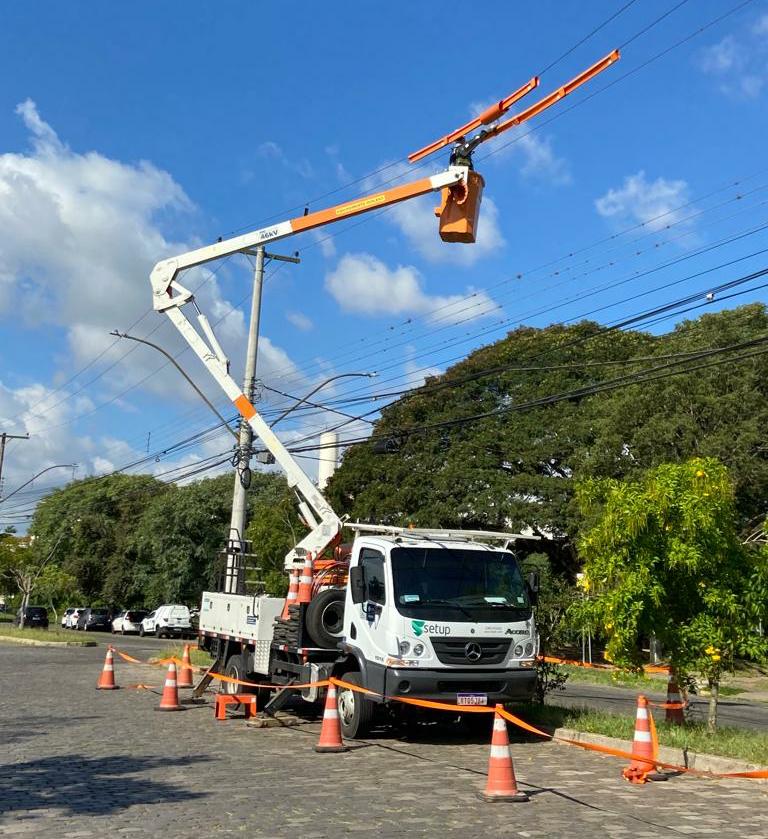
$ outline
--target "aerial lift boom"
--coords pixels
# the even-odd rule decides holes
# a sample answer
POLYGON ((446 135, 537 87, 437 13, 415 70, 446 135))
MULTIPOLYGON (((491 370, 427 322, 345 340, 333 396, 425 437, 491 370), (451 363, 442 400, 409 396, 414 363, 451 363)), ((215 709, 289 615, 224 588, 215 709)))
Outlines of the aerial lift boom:
POLYGON ((513 93, 491 106, 476 118, 408 157, 413 163, 453 142, 449 168, 440 173, 237 236, 158 262, 151 273, 154 309, 167 315, 284 471, 289 485, 298 496, 299 508, 311 531, 286 556, 286 568, 300 567, 307 552, 316 558, 340 537, 341 521, 311 480, 260 415, 229 373, 229 362, 215 336, 209 322, 196 304, 193 293, 178 282, 180 272, 257 246, 437 191, 442 191, 441 204, 436 213, 440 218, 440 234, 444 241, 474 243, 483 184, 483 178, 473 170, 472 154, 479 144, 534 117, 593 78, 620 58, 616 49, 567 83, 516 115, 502 122, 497 122, 514 104, 538 86, 539 80, 536 76, 513 93), (195 307, 200 331, 194 328, 181 308, 189 303, 195 307), (471 138, 467 135, 481 126, 488 126, 471 138))

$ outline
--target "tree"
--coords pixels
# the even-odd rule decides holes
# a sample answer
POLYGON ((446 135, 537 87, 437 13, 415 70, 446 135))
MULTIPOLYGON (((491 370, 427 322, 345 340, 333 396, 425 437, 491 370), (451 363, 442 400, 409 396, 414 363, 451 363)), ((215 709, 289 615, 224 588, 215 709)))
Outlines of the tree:
MULTIPOLYGON (((666 356, 763 339, 768 329, 768 313, 760 303, 683 322, 667 335, 605 329, 596 323, 516 329, 498 342, 482 348, 383 409, 374 431, 378 444, 362 443, 348 449, 327 493, 339 513, 383 523, 518 529, 526 525, 565 540, 575 538, 579 524, 578 508, 573 504, 574 482, 585 477, 636 479, 649 468, 694 457, 716 457, 726 464, 733 475, 738 528, 752 530, 768 516, 768 451, 763 438, 768 422, 768 355, 756 355, 734 363, 735 352, 710 359, 729 363, 513 412, 505 409, 672 362, 666 356), (463 424, 462 417, 499 411, 481 421, 463 424), (444 422, 456 423, 412 434, 409 429, 444 422), (389 441, 389 454, 378 453, 384 439, 389 441)), ((663 371, 679 373, 680 365, 663 371)))
MULTIPOLYGON (((25 624, 26 610, 29 605, 31 597, 40 587, 46 573, 50 571, 50 564, 64 535, 58 536, 52 545, 43 545, 32 537, 16 537, 12 535, 4 534, 4 538, 0 542, 0 573, 16 587, 21 596, 21 627, 25 624)), ((50 572, 47 576, 52 579, 50 572)))
POLYGON ((572 608, 575 614, 591 628, 601 630, 608 639, 606 657, 622 667, 637 668, 641 665, 640 639, 655 632, 673 667, 683 678, 697 671, 707 679, 711 694, 708 722, 711 731, 716 727, 719 685, 722 672, 732 671, 736 656, 747 656, 764 661, 768 655, 768 644, 757 628, 766 617, 768 585, 768 554, 745 547, 738 538, 733 485, 725 466, 713 458, 696 458, 682 464, 667 464, 653 468, 638 481, 586 480, 577 486, 576 499, 585 523, 577 544, 584 563, 584 585, 589 596, 572 608))

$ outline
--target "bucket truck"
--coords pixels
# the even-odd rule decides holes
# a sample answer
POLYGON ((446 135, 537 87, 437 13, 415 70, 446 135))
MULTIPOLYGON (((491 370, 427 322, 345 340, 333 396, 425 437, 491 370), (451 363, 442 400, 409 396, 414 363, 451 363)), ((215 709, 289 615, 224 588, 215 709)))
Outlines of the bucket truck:
MULTIPOLYGON (((290 686, 320 681, 332 675, 372 692, 366 695, 343 687, 338 698, 342 729, 345 737, 364 737, 378 708, 392 706, 399 696, 445 701, 459 707, 529 699, 534 689, 537 636, 532 610, 537 586, 534 579, 524 581, 512 550, 517 534, 454 530, 400 528, 359 523, 344 523, 229 374, 229 363, 205 315, 178 277, 187 269, 299 233, 436 191, 442 193, 437 213, 441 238, 448 242, 474 243, 484 180, 473 168, 472 155, 479 144, 538 115, 620 59, 615 50, 560 88, 514 116, 500 122, 508 109, 540 84, 536 77, 461 127, 409 156, 413 162, 452 144, 448 169, 437 174, 205 246, 159 262, 151 273, 154 309, 168 316, 284 472, 309 531, 285 556, 285 570, 294 579, 303 574, 298 596, 292 603, 278 597, 245 594, 241 580, 229 580, 225 591, 205 591, 202 597, 199 627, 201 646, 214 654, 217 667, 233 678, 276 685, 262 710, 275 711, 295 692, 290 686), (351 546, 341 546, 342 526, 355 534, 351 546), (198 328, 193 327, 183 308, 194 307, 198 328)), ((321 698, 316 687, 300 689, 303 699, 313 702, 321 698)))

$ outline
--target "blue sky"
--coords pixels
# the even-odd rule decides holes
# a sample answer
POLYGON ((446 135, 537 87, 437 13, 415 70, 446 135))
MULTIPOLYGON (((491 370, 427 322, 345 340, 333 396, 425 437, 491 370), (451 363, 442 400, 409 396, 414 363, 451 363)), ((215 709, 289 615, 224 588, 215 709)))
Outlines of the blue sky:
MULTIPOLYGON (((114 344, 108 333, 115 327, 146 335, 176 354, 183 347, 171 327, 151 311, 148 275, 154 261, 232 233, 352 198, 392 179, 398 182, 444 169, 447 153, 410 167, 403 158, 548 67, 531 102, 627 41, 620 63, 533 122, 481 147, 474 161, 487 182, 476 246, 441 244, 431 197, 279 243, 276 252, 301 251, 301 266, 267 267, 259 372, 266 385, 298 395, 339 372, 379 371, 378 381, 343 380, 323 392, 328 400, 411 386, 521 322, 540 326, 590 313, 605 323, 763 267, 765 253, 714 271, 715 266, 768 247, 763 231, 699 254, 701 250, 768 222, 768 167, 764 161, 768 67, 768 3, 754 0, 662 57, 657 55, 740 4, 723 0, 617 0, 574 2, 485 2, 466 15, 467 4, 432 1, 396 6, 370 2, 258 4, 39 2, 5 4, 0 54, 0 358, 0 430, 31 434, 31 441, 9 444, 4 472, 6 493, 47 465, 77 461, 79 476, 102 473, 150 456, 131 470, 160 472, 213 463, 230 445, 222 433, 165 454, 165 449, 216 422, 186 386, 152 351, 114 344), (702 270, 710 273, 662 292, 650 290, 702 270), (559 61, 555 61, 615 13, 616 17, 559 61)), ((186 276, 216 327, 240 379, 251 269, 243 256, 186 276)), ((55 470, 5 506, 1 523, 27 514, 42 491, 71 477, 55 470)), ((336 423, 333 414, 298 415, 283 425, 288 442, 336 423)), ((228 407, 202 367, 187 352, 178 359, 224 410, 228 407)), ((268 415, 289 402, 266 390, 259 404, 268 415)), ((763 290, 720 304, 729 306, 764 298, 763 290)))

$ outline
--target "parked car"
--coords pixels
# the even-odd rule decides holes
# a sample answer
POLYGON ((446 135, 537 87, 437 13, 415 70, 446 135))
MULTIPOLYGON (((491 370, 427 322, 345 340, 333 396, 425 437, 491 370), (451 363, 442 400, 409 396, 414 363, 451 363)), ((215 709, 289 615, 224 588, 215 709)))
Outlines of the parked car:
POLYGON ((85 611, 85 607, 75 607, 71 609, 67 609, 67 615, 65 612, 65 617, 66 621, 63 625, 65 629, 77 629, 77 623, 81 614, 85 611))
POLYGON ((78 619, 76 629, 82 631, 93 631, 97 630, 106 631, 110 629, 112 617, 110 610, 104 607, 93 607, 83 610, 78 619))
POLYGON ((164 604, 142 620, 140 632, 141 636, 154 633, 157 637, 192 637, 193 633, 188 606, 176 604, 164 604))
POLYGON ((49 620, 46 608, 38 606, 29 606, 25 608, 19 608, 16 615, 15 624, 20 627, 40 628, 49 629, 49 620))
POLYGON ((149 614, 146 610, 126 610, 119 613, 113 620, 111 629, 113 634, 118 632, 124 635, 128 633, 139 633, 142 620, 149 614))

